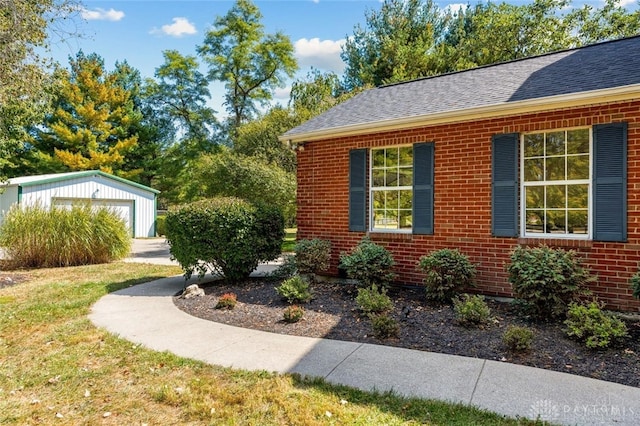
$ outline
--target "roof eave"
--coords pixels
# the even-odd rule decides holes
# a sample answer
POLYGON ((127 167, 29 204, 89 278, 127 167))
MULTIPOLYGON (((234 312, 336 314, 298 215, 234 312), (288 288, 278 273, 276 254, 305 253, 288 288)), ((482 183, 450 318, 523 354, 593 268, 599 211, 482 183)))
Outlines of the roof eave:
POLYGON ((640 83, 612 88, 552 96, 521 101, 507 102, 478 107, 432 114, 426 114, 390 120, 385 120, 348 126, 330 128, 291 135, 283 135, 278 138, 282 141, 295 144, 331 138, 353 136, 397 130, 403 130, 420 127, 478 120, 518 114, 532 113, 579 106, 623 101, 640 98, 640 83))
POLYGON ((150 187, 113 175, 97 170, 87 170, 78 172, 72 175, 64 174, 61 176, 53 176, 46 178, 32 180, 34 181, 19 183, 10 183, 5 186, 10 187, 14 186, 25 187, 36 186, 51 183, 74 179, 83 178, 89 176, 100 176, 126 184, 158 195, 160 191, 150 187))

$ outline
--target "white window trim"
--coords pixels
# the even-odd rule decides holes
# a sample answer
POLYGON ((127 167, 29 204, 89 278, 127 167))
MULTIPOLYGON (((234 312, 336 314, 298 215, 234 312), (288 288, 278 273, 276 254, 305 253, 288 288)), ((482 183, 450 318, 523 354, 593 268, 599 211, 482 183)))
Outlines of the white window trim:
POLYGON ((592 127, 583 127, 574 127, 544 130, 524 133, 520 134, 519 155, 520 179, 520 204, 519 202, 521 228, 520 235, 525 238, 550 239, 585 240, 592 240, 594 219, 593 214, 593 132, 592 127), (526 233, 526 201, 525 186, 547 186, 551 184, 546 181, 540 184, 534 183, 525 185, 524 172, 524 140, 526 135, 545 133, 562 132, 577 130, 582 130, 587 129, 589 133, 589 179, 585 180, 573 180, 569 181, 565 180, 553 181, 553 184, 563 185, 569 182, 576 184, 588 184, 588 232, 585 234, 560 234, 538 233, 526 233))
MULTIPOLYGON (((369 233, 384 233, 407 234, 413 234, 413 223, 411 228, 399 229, 375 228, 373 201, 374 203, 373 193, 375 192, 373 188, 373 151, 392 148, 398 148, 409 147, 413 148, 413 144, 403 144, 399 145, 393 145, 377 147, 369 149, 369 193, 369 233)), ((413 184, 409 186, 385 187, 385 189, 392 190, 408 190, 412 191, 412 205, 413 203, 413 184)), ((414 172, 412 163, 412 175, 414 172)), ((413 155, 412 160, 413 162, 413 155)))

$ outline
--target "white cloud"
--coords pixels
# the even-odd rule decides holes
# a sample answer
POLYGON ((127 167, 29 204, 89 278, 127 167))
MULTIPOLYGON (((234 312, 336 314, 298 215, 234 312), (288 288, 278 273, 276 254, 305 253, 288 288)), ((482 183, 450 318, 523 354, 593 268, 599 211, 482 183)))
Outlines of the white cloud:
POLYGON ((620 0, 619 2, 619 6, 624 7, 634 4, 638 1, 636 0, 620 0))
POLYGON ((163 34, 175 37, 181 37, 185 35, 192 35, 197 33, 196 26, 187 19, 188 18, 182 17, 176 17, 172 19, 173 24, 168 24, 164 25, 159 29, 154 27, 150 32, 153 34, 163 34))
POLYGON ((345 65, 340 56, 342 46, 346 41, 343 39, 335 41, 331 40, 321 40, 318 38, 307 39, 303 38, 294 43, 295 55, 301 68, 312 67, 327 71, 332 71, 339 74, 344 71, 345 65))
POLYGON ((83 19, 90 20, 119 21, 124 18, 125 14, 123 11, 118 11, 112 8, 108 10, 106 10, 99 8, 92 10, 84 9, 84 7, 81 11, 81 15, 83 19))
POLYGON ((460 11, 465 9, 468 5, 467 4, 459 3, 452 3, 444 7, 443 11, 447 12, 451 12, 455 13, 460 12, 460 11))
POLYGON ((290 96, 291 90, 291 86, 288 86, 284 88, 277 88, 274 92, 274 99, 281 100, 286 100, 288 101, 290 96))

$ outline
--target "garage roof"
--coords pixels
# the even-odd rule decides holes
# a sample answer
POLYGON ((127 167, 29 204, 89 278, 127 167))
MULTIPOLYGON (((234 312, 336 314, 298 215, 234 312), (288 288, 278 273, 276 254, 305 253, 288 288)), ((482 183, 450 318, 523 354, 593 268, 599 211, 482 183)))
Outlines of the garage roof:
POLYGON ((11 178, 5 186, 17 186, 26 187, 67 180, 86 177, 102 177, 123 183, 141 189, 158 194, 160 191, 144 185, 110 174, 97 170, 91 170, 87 171, 82 171, 52 174, 30 176, 11 178))

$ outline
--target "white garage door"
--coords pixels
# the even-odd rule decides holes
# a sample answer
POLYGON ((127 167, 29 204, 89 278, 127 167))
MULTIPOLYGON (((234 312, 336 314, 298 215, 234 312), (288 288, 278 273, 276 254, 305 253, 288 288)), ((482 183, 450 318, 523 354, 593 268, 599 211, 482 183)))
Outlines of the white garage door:
POLYGON ((124 220, 127 227, 133 233, 133 200, 104 200, 96 199, 62 198, 53 198, 53 205, 60 207, 70 207, 74 204, 88 202, 93 206, 100 207, 106 207, 120 216, 124 220))

